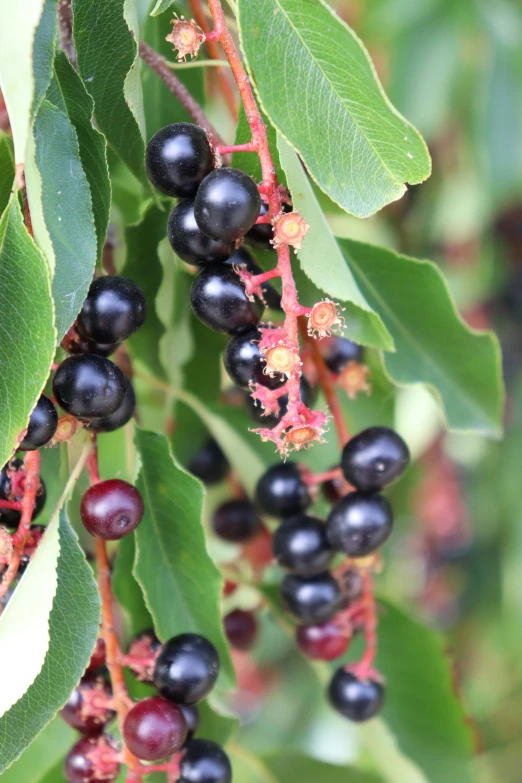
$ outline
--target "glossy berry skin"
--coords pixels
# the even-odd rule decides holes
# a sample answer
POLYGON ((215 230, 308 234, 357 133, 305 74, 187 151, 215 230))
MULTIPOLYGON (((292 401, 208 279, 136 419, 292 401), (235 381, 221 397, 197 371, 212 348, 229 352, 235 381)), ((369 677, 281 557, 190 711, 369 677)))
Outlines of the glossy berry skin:
POLYGON ((258 384, 270 389, 276 389, 282 386, 286 381, 286 377, 276 372, 273 378, 262 371, 266 364, 258 344, 261 339, 261 334, 257 329, 253 328, 233 337, 227 345, 224 356, 224 364, 228 374, 232 381, 242 388, 249 388, 249 383, 258 384))
POLYGON ((116 713, 106 705, 112 697, 112 692, 109 684, 101 677, 90 674, 86 674, 72 692, 67 702, 60 712, 60 716, 67 724, 86 735, 92 736, 100 734, 108 723, 115 717, 116 713))
POLYGON ((182 705, 177 705, 182 712, 184 717, 187 728, 187 737, 185 745, 191 741, 198 729, 200 721, 200 714, 199 709, 196 704, 187 705, 181 704, 182 705))
POLYGON ((194 196, 202 179, 214 168, 214 158, 207 135, 203 128, 195 124, 181 122, 168 125, 154 134, 147 145, 146 154, 146 170, 149 179, 156 189, 169 196, 179 198, 194 196))
POLYGON ((194 215, 194 199, 184 199, 178 203, 169 216, 167 232, 170 244, 177 255, 188 264, 204 266, 222 263, 232 255, 234 245, 221 241, 217 241, 204 234, 197 224, 194 215))
POLYGON ((188 745, 180 764, 180 777, 177 783, 232 783, 232 770, 229 758, 219 745, 210 740, 194 739, 188 745))
POLYGON ((175 637, 166 643, 156 661, 154 673, 154 685, 163 696, 177 704, 192 704, 204 698, 214 686, 219 672, 219 656, 213 645, 205 638, 196 634, 187 633, 175 637))
POLYGON ((89 422, 89 429, 94 432, 99 433, 106 433, 114 431, 126 425, 134 415, 136 407, 136 395, 132 384, 130 380, 125 378, 126 384, 124 397, 122 402, 115 411, 107 416, 99 418, 92 418, 89 422))
POLYGON ((333 617, 338 611, 342 603, 342 595, 338 583, 329 572, 324 573, 309 577, 288 574, 281 583, 280 592, 282 602, 287 611, 299 622, 307 624, 321 623, 333 617))
MULTIPOLYGON (((256 225, 253 225, 246 235, 245 240, 248 244, 269 250, 273 248, 271 242, 273 238, 273 226, 269 223, 260 223, 256 225)), ((268 212, 269 207, 266 202, 262 201, 260 206, 259 217, 264 217, 268 212)))
POLYGON ((311 576, 325 571, 330 564, 334 554, 328 542, 326 535, 326 525, 319 519, 303 514, 285 519, 275 532, 272 541, 273 554, 281 567, 293 573, 303 576, 311 576))
POLYGON ((80 419, 98 418, 108 416, 116 411, 124 400, 126 389, 126 378, 118 367, 106 358, 95 355, 79 355, 69 357, 62 362, 56 371, 53 381, 53 393, 58 404, 68 413, 80 419))
POLYGON ((187 736, 187 727, 183 713, 179 707, 160 696, 145 698, 134 705, 126 715, 123 726, 123 738, 128 749, 141 760, 150 761, 158 761, 179 750, 183 745, 187 736))
POLYGON ((146 299, 140 287, 130 280, 124 277, 115 275, 96 278, 92 283, 76 322, 77 328, 81 335, 92 341, 103 344, 111 344, 118 343, 126 339, 141 327, 146 317, 147 309, 146 299))
MULTIPOLYGON (((241 267, 245 267, 247 271, 254 275, 262 274, 263 270, 255 261, 250 252, 244 247, 239 247, 224 263, 229 266, 241 267)), ((281 310, 281 296, 270 282, 264 282, 261 287, 267 307, 276 310, 281 310)))
MULTIPOLYGON (((25 476, 26 471, 24 463, 21 459, 13 458, 5 465, 0 472, 0 498, 9 501, 21 502, 23 495, 23 490, 19 485, 18 479, 25 476)), ((21 512, 13 509, 0 509, 0 523, 8 527, 14 527, 19 524, 21 516, 21 512)), ((32 520, 36 518, 43 508, 45 504, 46 496, 46 489, 43 480, 40 478, 32 520)))
POLYGON ((355 722, 363 722, 375 716, 381 709, 384 699, 384 689, 382 685, 374 680, 360 680, 353 674, 340 667, 335 673, 330 683, 328 691, 329 699, 332 705, 341 715, 355 722))
POLYGON ((234 499, 226 502, 220 505, 214 513, 212 520, 212 527, 217 536, 225 540, 236 543, 242 543, 252 538, 261 530, 262 524, 261 520, 254 506, 250 501, 241 499, 234 499))
POLYGON ((351 492, 342 498, 333 508, 328 517, 326 528, 326 532, 329 543, 335 551, 341 552, 352 557, 363 557, 375 551, 388 539, 393 527, 393 516, 391 508, 387 500, 379 495, 371 495, 360 492, 351 492))
POLYGON ((95 647, 91 655, 91 658, 86 671, 91 673, 99 669, 105 665, 106 657, 106 646, 104 641, 100 636, 97 640, 95 647))
POLYGON ((37 403, 30 416, 26 434, 18 448, 23 451, 35 450, 47 444, 55 434, 58 422, 58 415, 54 404, 45 396, 42 394, 37 403))
POLYGON ((86 491, 81 500, 80 511, 81 520, 88 532, 95 537, 105 540, 118 540, 133 531, 141 521, 144 511, 144 505, 140 492, 130 484, 120 479, 112 479, 94 484, 86 491))
POLYGON ((115 751, 115 747, 109 739, 103 735, 99 737, 82 737, 69 752, 64 763, 64 777, 67 783, 112 783, 117 779, 121 765, 115 761, 107 761, 106 758, 109 751, 115 751), (103 753, 104 759, 103 768, 99 768, 93 756, 99 754, 103 753))
POLYGON ((296 515, 305 511, 312 502, 308 489, 297 464, 287 460, 287 462, 275 465, 268 469, 259 480, 256 491, 256 500, 264 511, 274 517, 283 518, 296 515))
POLYGON ((229 242, 234 242, 244 236, 253 226, 259 214, 261 206, 261 201, 257 185, 249 175, 242 171, 232 168, 222 168, 214 171, 205 177, 198 190, 195 198, 194 213, 197 224, 203 232, 214 239, 229 242))
POLYGON ((193 311, 197 318, 209 328, 219 332, 227 333, 233 335, 258 324, 264 309, 264 304, 257 297, 251 302, 239 277, 230 267, 221 265, 202 270, 195 279, 191 288, 191 302, 193 311))
POLYGON ((341 466, 347 481, 361 491, 372 492, 378 491, 390 484, 402 474, 410 460, 409 450, 403 439, 392 429, 385 427, 373 427, 363 431, 349 441, 343 449, 341 460, 341 466))
POLYGON ((255 615, 251 612, 235 609, 224 617, 224 627, 226 635, 231 646, 235 649, 245 651, 249 650, 254 645, 258 631, 258 624, 255 615))
POLYGON ((363 348, 345 337, 333 336, 321 340, 320 347, 323 358, 328 368, 333 374, 339 374, 350 361, 361 362, 363 355, 363 348))
POLYGON ((333 621, 328 621, 324 623, 312 625, 302 625, 297 628, 296 635, 296 640, 299 648, 305 656, 313 660, 331 661, 336 659, 343 655, 347 649, 350 641, 350 638, 342 634, 337 625, 333 621))
POLYGON ((203 446, 199 450, 193 458, 189 465, 189 471, 207 485, 212 485, 218 483, 224 479, 230 468, 228 461, 218 444, 215 440, 209 438, 203 446))

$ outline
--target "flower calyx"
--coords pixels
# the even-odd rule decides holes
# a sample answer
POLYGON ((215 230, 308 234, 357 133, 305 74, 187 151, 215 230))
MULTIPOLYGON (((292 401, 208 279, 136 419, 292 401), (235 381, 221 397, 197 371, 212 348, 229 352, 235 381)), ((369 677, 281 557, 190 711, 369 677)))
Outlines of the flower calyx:
POLYGON ((201 46, 205 39, 204 33, 194 20, 186 20, 184 16, 178 17, 177 13, 172 20, 173 28, 171 33, 164 39, 173 44, 173 49, 178 52, 176 58, 178 62, 185 62, 188 55, 193 59, 197 58, 201 46))

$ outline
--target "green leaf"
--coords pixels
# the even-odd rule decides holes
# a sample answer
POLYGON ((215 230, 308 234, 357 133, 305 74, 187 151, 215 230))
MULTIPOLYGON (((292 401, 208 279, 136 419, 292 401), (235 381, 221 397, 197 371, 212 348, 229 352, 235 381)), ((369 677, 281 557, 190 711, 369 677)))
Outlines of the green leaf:
POLYGON ((45 255, 54 276, 52 285, 58 341, 63 337, 74 321, 83 303, 93 276, 97 253, 96 237, 89 184, 82 166, 76 132, 67 115, 44 99, 34 122, 33 131, 29 141, 26 168, 27 191, 35 239, 45 255))
POLYGON ((78 138, 80 160, 88 182, 92 201, 92 207, 97 239, 97 258, 100 263, 108 226, 111 201, 111 189, 108 170, 105 137, 93 126, 92 119, 94 104, 83 83, 63 51, 57 51, 54 63, 54 80, 47 98, 66 114, 74 127, 78 138))
POLYGON ((232 688, 234 681, 234 672, 220 617, 220 604, 223 584, 221 575, 208 554, 203 528, 201 523, 204 491, 200 482, 180 467, 173 458, 165 436, 136 428, 136 445, 142 462, 137 484, 145 502, 145 514, 136 532, 136 552, 135 575, 142 588, 159 637, 164 640, 182 632, 197 632, 210 639, 220 655, 224 683, 232 688))
POLYGON ((200 723, 198 729, 198 737, 212 740, 222 746, 225 746, 239 726, 239 722, 237 718, 223 714, 211 708, 205 700, 199 705, 200 717, 200 723))
POLYGON ((339 240, 340 246, 360 288, 368 302, 381 317, 395 343, 396 353, 384 355, 386 369, 393 381, 399 384, 426 383, 443 407, 449 427, 453 429, 475 431, 492 436, 499 436, 504 398, 499 347, 496 337, 490 333, 475 331, 467 327, 457 312, 444 279, 435 265, 430 262, 413 259, 385 249, 349 240, 339 240))
POLYGON ((282 165, 285 170, 294 208, 302 214, 310 228, 298 253, 301 268, 317 286, 337 301, 341 300, 346 309, 346 336, 358 343, 393 351, 393 341, 379 316, 370 306, 359 289, 352 273, 346 262, 314 193, 312 187, 297 155, 281 136, 277 136, 277 145, 282 165), (321 259, 328 259, 328 263, 323 263, 321 259))
MULTIPOLYGON (((59 539, 59 554, 57 564, 57 587, 52 609, 49 616, 49 648, 40 672, 25 694, 0 718, 0 773, 11 764, 45 727, 68 699, 71 691, 79 680, 89 660, 99 630, 100 608, 98 592, 89 566, 63 511, 56 523, 59 539)), ((34 561, 21 581, 21 586, 34 568, 34 561)), ((48 530, 41 546, 46 547, 46 539, 52 531, 48 530)), ((24 666, 23 660, 18 659, 15 663, 24 666)), ((9 669, 13 677, 13 660, 9 669)), ((19 617, 19 623, 25 622, 24 617, 19 617)), ((34 593, 42 589, 41 583, 34 593)), ((35 562, 40 552, 40 547, 35 557, 35 562)))
POLYGON ((108 142, 137 178, 148 185, 144 167, 144 146, 145 130, 137 45, 139 34, 137 27, 136 10, 133 0, 114 0, 110 2, 103 0, 73 0, 73 33, 77 54, 79 71, 87 89, 94 100, 97 125, 106 137, 108 142))
POLYGON ((55 351, 55 332, 53 324, 53 310, 48 269, 44 258, 35 245, 24 226, 17 195, 14 194, 0 221, 0 268, 3 280, 0 295, 0 326, 4 336, 0 343, 0 364, 3 369, 3 381, 0 387, 0 410, 2 414, 0 432, 0 464, 4 465, 10 456, 17 437, 26 426, 31 412, 44 388, 55 351))
POLYGON ((330 197, 347 211, 359 217, 367 217, 404 194, 405 183, 416 184, 426 179, 430 172, 430 160, 426 146, 415 128, 396 111, 383 92, 368 54, 355 34, 322 0, 238 0, 241 43, 264 110, 276 128, 300 154, 311 176, 330 197))
POLYGON ((315 783, 319 780, 323 783, 378 783, 378 778, 373 775, 343 766, 334 765, 295 753, 288 753, 284 752, 264 757, 262 761, 264 765, 274 776, 274 781, 285 783, 290 780, 297 780, 301 783, 315 783))
MULTIPOLYGON (((13 765, 3 773, 4 781, 1 783, 43 783, 47 783, 47 776, 52 774, 57 765, 61 773, 63 758, 76 740, 77 735, 74 730, 65 723, 60 717, 56 717, 42 732, 13 765)), ((63 777, 58 777, 56 780, 63 781, 63 777)))
POLYGON ((0 216, 1 216, 9 201, 10 196, 14 181, 15 171, 13 145, 11 137, 3 131, 0 131, 0 216))
POLYGON ((162 13, 166 10, 173 4, 174 0, 157 0, 155 5, 151 12, 151 16, 156 16, 162 13))

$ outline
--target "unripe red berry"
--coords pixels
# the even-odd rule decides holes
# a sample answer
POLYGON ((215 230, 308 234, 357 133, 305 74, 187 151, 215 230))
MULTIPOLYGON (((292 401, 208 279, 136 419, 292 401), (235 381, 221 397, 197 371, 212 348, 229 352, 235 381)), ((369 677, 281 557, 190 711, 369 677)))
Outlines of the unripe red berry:
POLYGON ((141 520, 144 512, 144 507, 141 495, 137 489, 128 483, 119 479, 111 479, 91 486, 84 495, 81 502, 80 511, 82 522, 86 528, 93 536, 106 540, 117 540, 131 532, 137 527, 141 520))

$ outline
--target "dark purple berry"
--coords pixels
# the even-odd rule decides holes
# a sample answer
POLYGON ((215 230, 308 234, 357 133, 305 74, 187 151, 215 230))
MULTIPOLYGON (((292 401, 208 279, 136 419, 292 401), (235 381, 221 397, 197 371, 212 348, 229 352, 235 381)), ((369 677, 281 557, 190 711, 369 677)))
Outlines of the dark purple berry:
MULTIPOLYGON (((24 492, 26 473, 26 469, 24 463, 21 459, 14 458, 7 463, 0 472, 0 498, 8 501, 21 502, 24 492)), ((14 527, 19 524, 21 516, 21 512, 16 510, 4 508, 0 510, 0 523, 8 527, 14 527)), ((45 504, 46 496, 46 489, 43 480, 40 478, 36 496, 35 506, 32 518, 34 520, 42 510, 45 504)))
POLYGON ((146 317, 147 309, 146 299, 140 287, 130 280, 121 276, 103 276, 95 279, 92 283, 76 322, 77 329, 84 337, 97 343, 110 344, 118 343, 126 339, 141 327, 146 317))
POLYGON ((219 265, 202 270, 194 280, 191 290, 191 302, 194 313, 198 319, 208 327, 219 332, 235 334, 255 325, 259 322, 264 309, 262 302, 256 296, 252 302, 247 295, 243 284, 233 269, 223 265, 219 265))
POLYGON ((233 251, 233 245, 225 242, 212 239, 201 231, 196 222, 194 215, 194 199, 181 200, 171 213, 168 222, 168 237, 175 254, 188 264, 205 266, 223 262, 231 256, 233 251))
POLYGON ((353 361, 358 362, 362 361, 363 351, 361 346, 354 343, 349 339, 337 336, 332 336, 321 340, 320 345, 321 354, 328 368, 332 373, 339 374, 349 362, 353 361))
POLYGON ((375 716, 381 709, 384 699, 384 688, 380 683, 372 679, 361 680, 343 668, 339 668, 335 673, 329 685, 328 693, 331 704, 341 715, 355 722, 363 722, 375 716))
POLYGON ((251 648, 255 642, 258 630, 258 624, 255 615, 251 612, 235 609, 224 617, 224 627, 226 635, 231 646, 235 649, 245 651, 251 648))
POLYGON ((204 698, 214 686, 219 672, 219 657, 217 651, 210 641, 198 634, 187 633, 175 637, 165 643, 155 663, 154 678, 154 683, 161 695, 177 704, 192 704, 204 698))
POLYGON ((283 518, 296 515, 305 511, 312 502, 309 492, 298 465, 292 461, 275 465, 267 470, 259 480, 256 491, 256 500, 264 511, 274 517, 283 518))
POLYGON ((46 396, 41 395, 37 403, 30 416, 26 434, 18 448, 23 451, 27 451, 37 449, 47 444, 55 434, 58 423, 58 415, 54 404, 46 396))
POLYGON ((183 198, 195 195, 201 181, 214 167, 214 156, 205 130, 196 124, 181 122, 168 125, 154 134, 147 145, 146 154, 146 169, 149 180, 161 192, 172 197, 183 198))
POLYGON ((371 495, 360 492, 351 492, 344 496, 333 508, 328 517, 326 528, 328 540, 333 549, 353 557, 363 557, 375 551, 386 541, 391 533, 393 525, 393 516, 391 508, 387 500, 380 495, 371 495))
POLYGON ((106 433, 114 431, 126 425, 134 415, 136 407, 136 395, 131 381, 127 378, 125 378, 126 383, 125 394, 122 402, 118 408, 113 413, 103 417, 90 419, 89 424, 89 429, 97 433, 106 433))
POLYGON ((202 446, 193 458, 189 466, 190 472, 201 480, 205 485, 211 485, 222 481, 228 473, 230 466, 226 457, 216 441, 212 439, 208 439, 206 443, 202 446))
POLYGON ((80 419, 88 419, 104 417, 114 413, 123 402, 127 386, 126 378, 118 367, 106 358, 95 355, 79 355, 69 357, 62 362, 56 371, 53 381, 53 393, 58 404, 68 413, 80 419))
POLYGON ((106 657, 106 646, 103 638, 99 637, 97 640, 95 647, 91 655, 91 659, 87 668, 87 672, 91 672, 95 671, 99 669, 105 665, 106 657))
POLYGON ((129 483, 119 479, 112 479, 92 485, 82 497, 80 508, 81 521, 91 535, 104 540, 118 540, 133 531, 138 525, 143 517, 144 509, 143 500, 139 491, 129 483))
POLYGON ((184 745, 187 735, 187 727, 182 710, 176 705, 160 696, 145 698, 133 706, 126 715, 123 726, 123 737, 126 745, 133 755, 140 759, 147 761, 158 761, 178 751, 184 745))
POLYGON ((60 712, 60 716, 66 723, 82 733, 90 736, 100 734, 108 723, 115 717, 116 713, 108 706, 112 696, 111 686, 102 677, 87 673, 72 692, 67 702, 60 712))
POLYGON ((178 779, 178 783, 232 783, 232 769, 228 756, 217 744, 210 740, 194 739, 188 744, 187 749, 181 761, 180 768, 181 777, 178 779))
POLYGON ((343 449, 341 460, 341 466, 347 481, 361 491, 371 492, 378 491, 391 483, 400 476, 407 466, 410 460, 409 450, 403 439, 392 429, 385 427, 373 427, 363 431, 349 441, 343 449))
POLYGON ((112 740, 104 735, 97 737, 82 737, 69 752, 64 763, 64 776, 67 783, 113 783, 119 775, 120 765, 115 759, 117 755, 117 750, 112 740))
POLYGON ((224 356, 224 363, 228 374, 232 381, 243 388, 248 388, 250 384, 259 384, 270 389, 276 389, 282 386, 286 381, 286 376, 276 373, 272 377, 263 372, 266 363, 258 345, 262 335, 257 329, 252 328, 233 337, 228 344, 224 356))
POLYGON ((281 584, 280 591, 282 604, 291 615, 300 623, 309 624, 321 623, 332 618, 337 613, 341 607, 343 599, 338 583, 330 573, 326 572, 308 578, 292 574, 286 575, 281 584))
POLYGON ((219 506, 214 513, 212 520, 212 525, 213 529, 218 536, 223 539, 231 542, 240 543, 244 542, 252 538, 261 530, 262 524, 261 520, 254 506, 249 500, 237 499, 228 501, 219 506))
POLYGON ((291 572, 304 576, 311 576, 325 571, 330 564, 334 554, 327 540, 325 523, 316 518, 303 514, 285 519, 275 532, 272 539, 272 545, 274 556, 281 567, 291 572))
POLYGON ((229 242, 233 242, 243 237, 253 226, 259 214, 261 206, 261 201, 257 185, 249 175, 242 171, 232 168, 220 168, 208 174, 202 182, 195 197, 194 214, 198 225, 203 232, 214 239, 229 242))

